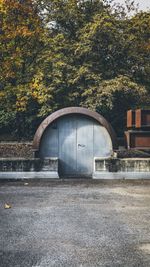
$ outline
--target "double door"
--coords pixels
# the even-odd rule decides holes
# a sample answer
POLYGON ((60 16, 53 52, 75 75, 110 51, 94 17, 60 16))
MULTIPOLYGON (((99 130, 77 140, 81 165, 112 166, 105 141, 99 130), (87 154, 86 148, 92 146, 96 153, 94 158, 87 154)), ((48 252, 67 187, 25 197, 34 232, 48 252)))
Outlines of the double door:
POLYGON ((87 117, 83 116, 72 115, 68 116, 62 118, 58 123, 58 127, 59 131, 58 141, 59 150, 58 148, 59 158, 59 169, 60 175, 65 176, 92 176, 93 168, 93 121, 87 117))
POLYGON ((65 177, 91 177, 93 172, 94 164, 94 157, 99 157, 104 158, 109 157, 112 153, 112 143, 109 135, 106 129, 93 119, 83 115, 71 114, 62 117, 52 123, 46 130, 43 135, 42 140, 40 146, 40 158, 51 157, 57 157, 59 162, 58 164, 59 172, 60 176, 65 177))

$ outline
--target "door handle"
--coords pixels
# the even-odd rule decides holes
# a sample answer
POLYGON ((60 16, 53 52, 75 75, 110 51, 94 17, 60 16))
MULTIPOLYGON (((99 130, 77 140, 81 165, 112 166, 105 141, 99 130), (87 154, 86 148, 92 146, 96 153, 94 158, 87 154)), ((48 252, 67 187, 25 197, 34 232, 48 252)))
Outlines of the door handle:
POLYGON ((85 145, 83 144, 78 144, 78 147, 85 147, 85 145))

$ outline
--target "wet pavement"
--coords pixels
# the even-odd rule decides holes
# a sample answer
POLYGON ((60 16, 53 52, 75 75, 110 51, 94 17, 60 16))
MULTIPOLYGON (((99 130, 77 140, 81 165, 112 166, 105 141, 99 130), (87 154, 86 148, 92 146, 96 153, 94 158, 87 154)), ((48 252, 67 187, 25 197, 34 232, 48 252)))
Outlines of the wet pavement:
POLYGON ((111 182, 87 181, 82 181, 40 182, 32 181, 4 182, 0 182, 0 267, 49 267, 53 266, 76 267, 148 267, 150 266, 150 181, 116 182, 111 182), (9 204, 12 208, 8 209, 4 208, 5 203, 9 204))

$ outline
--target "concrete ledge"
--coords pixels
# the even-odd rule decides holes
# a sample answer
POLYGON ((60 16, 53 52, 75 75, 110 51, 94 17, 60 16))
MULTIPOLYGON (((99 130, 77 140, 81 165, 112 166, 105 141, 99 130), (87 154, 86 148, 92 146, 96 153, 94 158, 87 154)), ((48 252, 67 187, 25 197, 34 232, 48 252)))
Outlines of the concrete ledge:
MULTIPOLYGON (((10 158, 8 159, 4 158, 0 158, 0 179, 59 179, 58 168, 58 158, 31 159, 17 158, 10 158)), ((128 158, 124 159, 112 158, 95 158, 94 163, 94 168, 93 179, 150 179, 150 158, 141 159, 137 158, 128 158)))
POLYGON ((15 171, 17 172, 0 172, 0 179, 46 179, 44 178, 49 179, 59 179, 59 177, 58 172, 54 171, 48 171, 32 172, 33 171, 27 172, 22 172, 24 171, 19 172, 15 171))
MULTIPOLYGON (((59 177, 58 172, 49 171, 45 172, 45 171, 43 172, 0 172, 0 179, 14 179, 12 180, 23 179, 59 179, 59 177)), ((128 180, 137 179, 150 179, 150 173, 144 172, 95 172, 92 177, 93 179, 110 180, 124 179, 128 180)), ((79 177, 78 179, 75 180, 79 180, 79 177)), ((69 179, 72 180, 74 179, 69 179)), ((69 180, 68 178, 67 180, 69 180)), ((85 178, 84 179, 85 181, 85 178)))
POLYGON ((99 158, 95 158, 94 163, 94 172, 100 172, 105 173, 110 172, 115 173, 121 173, 125 172, 130 173, 128 172, 135 173, 133 172, 139 173, 137 172, 144 173, 150 173, 150 158, 126 158, 122 159, 116 158, 111 158, 105 159, 99 158))
POLYGON ((150 179, 150 172, 100 172, 96 171, 98 172, 94 172, 93 177, 93 179, 124 179, 128 180, 133 179, 150 179))
POLYGON ((0 158, 0 172, 39 172, 50 171, 54 171, 58 172, 58 158, 54 158, 53 157, 49 158, 45 158, 43 159, 37 158, 28 159, 22 158, 0 158))
POLYGON ((44 178, 48 179, 52 179, 59 178, 58 171, 58 158, 50 158, 38 159, 40 158, 34 159, 35 158, 30 159, 20 158, 0 158, 0 179, 36 179, 34 178, 40 179, 44 179, 44 178))

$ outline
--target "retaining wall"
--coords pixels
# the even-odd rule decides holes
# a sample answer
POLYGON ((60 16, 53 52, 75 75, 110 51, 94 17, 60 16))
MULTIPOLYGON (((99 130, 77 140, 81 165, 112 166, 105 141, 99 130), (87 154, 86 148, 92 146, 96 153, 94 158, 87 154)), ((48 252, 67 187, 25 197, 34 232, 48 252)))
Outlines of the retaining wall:
MULTIPOLYGON (((59 178, 58 169, 58 158, 47 158, 43 159, 35 158, 30 159, 20 158, 0 158, 0 179, 11 179, 11 178, 15 179, 34 178, 59 178)), ((94 163, 93 179, 150 179, 150 158, 145 159, 141 158, 142 159, 136 158, 129 158, 124 159, 112 158, 107 159, 95 158, 94 163)))
POLYGON ((128 158, 120 159, 116 158, 106 159, 95 158, 94 171, 93 178, 98 179, 150 179, 150 158, 128 158))
POLYGON ((15 179, 34 178, 59 178, 58 173, 58 159, 56 158, 49 158, 41 159, 35 158, 37 159, 31 158, 33 159, 17 158, 0 158, 0 179, 15 179))

